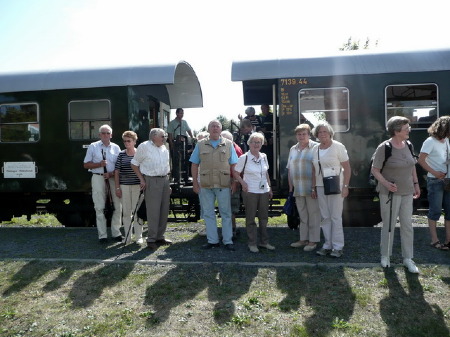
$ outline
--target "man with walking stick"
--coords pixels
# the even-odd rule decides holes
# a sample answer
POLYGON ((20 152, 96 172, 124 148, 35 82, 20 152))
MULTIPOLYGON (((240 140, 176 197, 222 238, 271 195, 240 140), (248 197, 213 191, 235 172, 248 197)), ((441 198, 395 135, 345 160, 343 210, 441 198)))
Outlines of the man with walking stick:
POLYGON ((121 224, 121 206, 120 201, 114 192, 115 191, 114 170, 117 158, 120 151, 120 147, 111 141, 112 135, 112 128, 106 124, 99 127, 99 136, 100 140, 92 143, 88 147, 86 155, 84 159, 84 168, 88 169, 92 174, 91 182, 92 190, 92 197, 94 204, 99 241, 101 243, 107 243, 107 220, 105 213, 106 203, 112 200, 114 209, 111 220, 111 234, 114 241, 121 242, 123 238, 120 230, 121 224))

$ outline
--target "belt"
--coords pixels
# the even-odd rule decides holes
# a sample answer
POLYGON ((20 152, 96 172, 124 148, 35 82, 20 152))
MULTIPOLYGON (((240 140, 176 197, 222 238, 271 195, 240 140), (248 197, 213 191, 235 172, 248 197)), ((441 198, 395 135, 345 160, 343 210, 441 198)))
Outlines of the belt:
POLYGON ((147 176, 149 177, 153 177, 164 178, 168 176, 169 175, 163 175, 161 176, 147 176))
POLYGON ((103 173, 92 173, 95 175, 103 175, 103 173))

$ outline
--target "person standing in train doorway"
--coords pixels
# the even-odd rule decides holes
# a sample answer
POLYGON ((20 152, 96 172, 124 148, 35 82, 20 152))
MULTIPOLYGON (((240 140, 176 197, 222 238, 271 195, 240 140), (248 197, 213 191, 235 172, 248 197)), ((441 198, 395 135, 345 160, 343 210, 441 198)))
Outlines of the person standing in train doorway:
POLYGON ((169 179, 170 167, 170 155, 165 145, 166 139, 166 135, 164 130, 159 128, 152 128, 149 135, 150 140, 144 142, 139 145, 131 162, 131 167, 138 177, 140 182, 140 186, 144 191, 146 207, 148 227, 147 246, 150 250, 157 250, 159 246, 172 244, 172 241, 165 238, 165 234, 170 206, 170 197, 171 191, 169 179))
POLYGON ((121 213, 122 213, 120 200, 114 192, 115 190, 114 171, 117 158, 120 152, 120 147, 111 141, 112 135, 112 128, 106 124, 99 127, 99 136, 100 140, 92 143, 88 147, 86 155, 84 159, 84 168, 88 169, 92 174, 91 182, 92 190, 92 197, 94 204, 99 241, 101 243, 107 243, 107 221, 104 212, 105 207, 107 184, 109 184, 110 193, 114 204, 114 210, 111 221, 111 234, 114 241, 121 242, 123 239, 120 229, 121 225, 121 213))
POLYGON ((209 137, 205 138, 198 142, 191 156, 193 183, 193 191, 199 195, 201 205, 204 219, 206 224, 207 238, 207 242, 201 249, 212 249, 220 246, 217 228, 217 220, 215 212, 215 201, 217 200, 219 210, 222 220, 222 240, 227 250, 231 251, 235 250, 232 239, 232 230, 231 197, 230 186, 231 180, 230 173, 234 168, 238 159, 232 141, 221 137, 222 125, 218 120, 213 120, 208 125, 209 137), (199 176, 200 183, 194 178, 199 176))
POLYGON ((186 182, 188 181, 188 169, 187 152, 189 144, 189 135, 192 140, 193 135, 188 123, 183 119, 184 115, 184 110, 181 108, 176 108, 176 118, 169 123, 167 129, 168 137, 172 158, 172 177, 176 183, 180 181, 180 172, 184 169, 182 180, 186 182))

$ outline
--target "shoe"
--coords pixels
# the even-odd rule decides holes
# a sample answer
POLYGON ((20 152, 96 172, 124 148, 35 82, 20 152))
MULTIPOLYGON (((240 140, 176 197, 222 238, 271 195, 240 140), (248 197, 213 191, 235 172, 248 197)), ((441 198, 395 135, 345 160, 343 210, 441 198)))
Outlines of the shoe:
POLYGON ((229 251, 235 251, 235 249, 234 244, 225 244, 224 248, 229 251))
POLYGON ((210 243, 207 243, 203 245, 202 246, 201 248, 205 250, 217 248, 221 247, 220 246, 220 244, 218 243, 214 244, 210 243))
POLYGON ((113 237, 112 239, 117 242, 123 242, 124 238, 122 235, 118 235, 120 236, 113 237))
POLYGON ((317 255, 324 256, 329 255, 332 251, 333 250, 329 249, 322 248, 317 251, 316 252, 317 255))
POLYGON ((171 240, 167 239, 164 239, 160 240, 156 240, 156 244, 159 245, 171 245, 173 242, 171 240))
POLYGON ((99 238, 99 243, 104 244, 108 242, 108 239, 106 238, 101 238, 100 240, 99 238))
POLYGON ((390 267, 390 258, 386 256, 382 256, 381 259, 381 265, 383 268, 390 267))
POLYGON ((433 247, 440 250, 448 251, 449 249, 449 243, 445 244, 442 244, 439 240, 434 243, 430 244, 431 246, 432 247, 433 247))
POLYGON ((257 246, 255 246, 249 245, 248 247, 250 251, 250 252, 254 253, 258 253, 259 252, 259 248, 258 250, 257 246))
POLYGON ((140 245, 143 244, 144 240, 143 242, 143 238, 141 238, 137 240, 136 243, 140 245))
POLYGON ((147 248, 151 250, 156 250, 158 249, 158 245, 154 242, 148 242, 147 244, 147 248))
POLYGON ((275 250, 275 247, 269 244, 264 244, 266 245, 260 245, 258 246, 266 249, 269 250, 275 250))
POLYGON ((300 240, 300 241, 295 242, 290 244, 291 247, 295 248, 299 248, 307 245, 308 243, 308 242, 300 240))
POLYGON ((305 246, 303 250, 307 252, 309 252, 315 250, 317 246, 317 244, 309 245, 309 244, 305 246))
POLYGON ((419 273, 419 270, 412 259, 404 259, 403 262, 404 266, 407 268, 410 273, 415 273, 415 274, 419 273))
POLYGON ((330 254, 331 257, 339 258, 343 255, 343 251, 341 250, 336 250, 334 248, 330 254))

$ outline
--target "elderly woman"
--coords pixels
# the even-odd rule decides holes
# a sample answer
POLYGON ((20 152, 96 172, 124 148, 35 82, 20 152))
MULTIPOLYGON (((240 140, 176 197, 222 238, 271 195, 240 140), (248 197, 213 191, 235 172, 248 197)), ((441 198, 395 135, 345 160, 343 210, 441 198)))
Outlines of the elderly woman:
POLYGON ((349 191, 348 189, 351 173, 348 154, 344 145, 337 141, 333 140, 334 131, 330 125, 326 122, 319 122, 315 127, 313 131, 314 137, 318 139, 320 143, 313 148, 313 188, 314 190, 312 196, 318 198, 320 212, 322 219, 321 225, 325 241, 321 249, 316 252, 319 255, 324 256, 328 255, 338 258, 342 256, 344 244, 344 237, 342 221, 343 204, 344 198, 348 196, 349 191), (324 187, 324 178, 330 178, 338 175, 340 184, 339 188, 341 192, 336 194, 328 194, 324 187))
POLYGON ((300 124, 295 129, 297 144, 291 147, 287 165, 288 170, 289 190, 295 196, 297 209, 300 215, 300 240, 291 244, 293 248, 304 247, 304 251, 311 251, 315 249, 320 239, 320 214, 319 207, 312 181, 313 169, 312 171, 313 147, 319 143, 310 140, 310 134, 311 130, 309 124, 300 124))
POLYGON ((444 178, 448 176, 448 168, 450 156, 450 146, 449 142, 450 132, 450 116, 442 116, 429 127, 428 132, 430 136, 423 143, 419 156, 418 162, 427 172, 427 186, 429 206, 428 217, 428 222, 431 239, 431 246, 435 248, 448 251, 450 248, 450 191, 444 191, 444 178), (445 220, 446 237, 443 245, 439 240, 437 235, 436 224, 444 208, 445 220))
POLYGON ((419 271, 412 259, 413 257, 413 229, 412 224, 413 198, 417 198, 421 195, 415 166, 416 161, 412 154, 412 143, 410 148, 408 141, 410 130, 409 121, 406 117, 394 116, 387 121, 387 130, 391 138, 381 143, 377 148, 375 152, 372 167, 372 172, 375 178, 378 180, 377 189, 380 199, 380 208, 383 225, 381 236, 381 266, 384 268, 390 266, 390 257, 392 254, 395 224, 398 216, 400 222, 401 247, 404 264, 410 273, 418 273, 419 271), (387 147, 391 147, 391 154, 385 162, 385 152, 387 147))
POLYGON ((120 198, 122 205, 122 221, 125 231, 125 243, 127 244, 131 243, 131 236, 130 229, 132 224, 134 230, 135 239, 138 244, 143 244, 142 233, 142 224, 139 224, 136 213, 133 219, 133 213, 136 208, 140 194, 140 180, 131 167, 131 161, 134 157, 136 150, 135 146, 137 139, 137 134, 132 131, 126 131, 121 135, 125 146, 125 150, 121 151, 118 156, 115 166, 115 172, 114 176, 116 189, 115 192, 118 198, 120 198), (131 224, 132 217, 134 222, 131 224))
POLYGON ((250 251, 255 253, 259 252, 257 243, 258 239, 257 237, 259 231, 259 246, 273 251, 275 247, 269 244, 267 231, 268 215, 268 208, 269 200, 272 196, 272 193, 268 171, 269 166, 266 154, 259 152, 264 142, 264 137, 262 133, 257 132, 250 135, 248 142, 250 150, 239 158, 235 168, 234 175, 235 179, 239 181, 242 186, 242 195, 246 213, 246 225, 248 237, 248 246, 250 251), (255 219, 258 215, 259 229, 257 230, 255 219))

